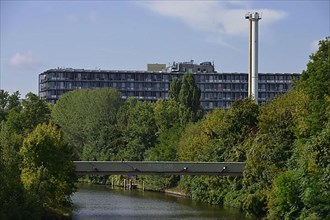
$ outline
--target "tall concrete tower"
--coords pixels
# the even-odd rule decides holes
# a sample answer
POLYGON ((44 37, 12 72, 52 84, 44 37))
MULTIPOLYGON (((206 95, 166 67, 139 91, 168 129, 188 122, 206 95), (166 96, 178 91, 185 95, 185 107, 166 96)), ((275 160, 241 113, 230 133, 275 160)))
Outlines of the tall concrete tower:
POLYGON ((255 101, 258 105, 258 22, 261 18, 260 14, 257 12, 253 12, 255 13, 246 13, 245 18, 249 20, 249 62, 248 83, 248 96, 255 100, 255 101))

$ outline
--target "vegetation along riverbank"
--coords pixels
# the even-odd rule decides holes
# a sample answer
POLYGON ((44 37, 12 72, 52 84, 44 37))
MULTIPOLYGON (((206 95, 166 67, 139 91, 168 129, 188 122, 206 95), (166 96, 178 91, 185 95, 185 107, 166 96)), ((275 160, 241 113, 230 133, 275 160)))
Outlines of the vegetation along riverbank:
POLYGON ((75 190, 76 179, 72 160, 142 161, 172 161, 245 162, 246 166, 242 177, 204 176, 139 176, 139 182, 143 181, 146 190, 164 191, 175 187, 185 192, 194 200, 226 207, 236 207, 255 218, 278 219, 330 219, 330 61, 329 57, 330 37, 320 41, 318 51, 310 56, 310 61, 291 91, 268 102, 257 105, 250 99, 238 100, 228 109, 217 109, 211 112, 203 112, 200 103, 200 92, 191 74, 187 74, 181 79, 173 79, 170 86, 169 100, 158 100, 154 103, 150 102, 143 102, 133 98, 122 101, 118 91, 107 88, 91 90, 77 90, 65 93, 55 105, 46 103, 30 92, 21 102, 19 92, 11 93, 0 90, 0 219, 39 219, 55 216, 68 219, 73 211, 70 196, 75 190))

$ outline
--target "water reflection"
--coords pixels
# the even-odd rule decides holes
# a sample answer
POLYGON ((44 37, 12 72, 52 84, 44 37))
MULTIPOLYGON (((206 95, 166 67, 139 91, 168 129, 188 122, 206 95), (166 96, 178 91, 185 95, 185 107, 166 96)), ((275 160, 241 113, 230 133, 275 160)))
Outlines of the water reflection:
POLYGON ((123 189, 114 189, 104 186, 84 186, 79 188, 72 198, 75 208, 73 219, 89 219, 93 220, 114 219, 192 219, 206 219, 229 220, 235 220, 246 219, 243 214, 235 210, 226 210, 197 203, 185 198, 172 196, 160 193, 122 190, 123 189))

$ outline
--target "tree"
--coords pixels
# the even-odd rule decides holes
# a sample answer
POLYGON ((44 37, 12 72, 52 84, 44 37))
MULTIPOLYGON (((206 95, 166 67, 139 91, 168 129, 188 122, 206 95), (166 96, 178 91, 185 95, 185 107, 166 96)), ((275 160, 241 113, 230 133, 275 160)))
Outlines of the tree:
POLYGON ((294 219, 326 219, 330 218, 330 201, 329 203, 330 189, 329 185, 330 177, 330 131, 329 127, 330 123, 330 62, 329 57, 330 47, 329 37, 319 42, 319 47, 318 51, 310 56, 310 60, 307 65, 307 69, 302 74, 300 79, 296 84, 296 89, 309 98, 305 105, 305 114, 301 115, 295 128, 295 133, 297 138, 293 154, 288 163, 289 169, 277 176, 274 180, 268 203, 270 217, 278 216, 279 218, 294 219))
POLYGON ((28 201, 25 190, 20 179, 21 173, 19 169, 21 162, 21 158, 18 153, 22 145, 23 139, 36 127, 38 123, 47 122, 49 119, 50 110, 45 102, 40 100, 35 94, 31 93, 27 95, 25 100, 20 101, 18 91, 10 95, 8 92, 0 91, 0 101, 1 105, 0 110, 1 114, 0 143, 0 186, 0 198, 1 202, 0 211, 0 218, 8 219, 37 218, 37 211, 28 201))
POLYGON ((267 212, 267 196, 274 180, 280 173, 288 169, 288 162, 293 155, 297 138, 305 128, 305 121, 303 120, 307 114, 308 97, 302 91, 291 91, 267 103, 260 108, 260 112, 258 116, 258 132, 254 138, 247 143, 246 152, 247 159, 244 174, 244 179, 243 184, 244 188, 247 192, 244 199, 244 208, 251 214, 259 216, 264 216, 267 212), (297 131, 297 127, 301 127, 301 131, 297 131))
POLYGON ((271 217, 278 216, 278 218, 297 219, 330 219, 330 203, 328 198, 330 197, 330 189, 329 185, 330 177, 330 122, 330 114, 327 114, 326 127, 325 129, 307 139, 299 137, 293 155, 290 159, 289 170, 282 173, 275 178, 270 195, 268 203, 269 212, 271 217), (288 181, 286 179, 290 177, 288 181))
POLYGON ((274 182, 272 191, 271 192, 269 201, 270 211, 270 217, 273 219, 297 219, 302 208, 303 208, 303 204, 300 197, 301 191, 299 179, 298 175, 292 171, 287 171, 277 176, 274 182))
POLYGON ((122 135, 123 135, 124 146, 120 150, 118 154, 118 159, 123 160, 133 160, 142 161, 145 155, 144 155, 147 150, 154 146, 157 140, 156 134, 157 132, 157 127, 155 122, 154 113, 154 104, 149 102, 131 101, 130 99, 128 106, 126 117, 126 121, 122 124, 126 123, 126 127, 124 127, 122 135))
POLYGON ((182 84, 179 95, 179 102, 185 106, 185 107, 189 108, 194 112, 195 112, 199 111, 201 107, 200 104, 200 98, 201 92, 199 88, 197 86, 195 82, 194 78, 192 74, 186 73, 183 78, 182 83, 182 84))
MULTIPOLYGON (((253 129, 257 124, 257 119, 259 107, 249 99, 236 101, 229 110, 223 110, 217 109, 212 112, 207 114, 205 118, 196 123, 188 125, 181 136, 178 148, 178 156, 179 160, 190 161, 210 161, 214 162, 233 161, 244 161, 246 157, 246 146, 245 142, 250 140, 253 135, 253 129)), ((242 189, 242 179, 233 177, 212 177, 184 177, 180 184, 194 199, 214 204, 230 206, 234 206, 240 208, 242 207, 242 194, 238 191, 242 189)))
POLYGON ((330 96, 330 37, 327 37, 323 40, 319 41, 319 47, 318 51, 310 56, 310 60, 307 64, 307 69, 301 73, 301 77, 296 86, 297 88, 302 90, 306 92, 310 97, 310 103, 309 110, 308 123, 311 128, 310 129, 311 134, 315 134, 321 130, 325 127, 326 118, 326 112, 329 104, 325 101, 326 97, 330 96))
POLYGON ((259 117, 259 131, 249 147, 244 175, 244 186, 247 192, 244 199, 244 209, 259 216, 264 216, 268 211, 270 219, 328 219, 330 215, 330 206, 329 199, 330 193, 328 185, 329 179, 329 155, 330 133, 328 129, 330 108, 329 95, 330 76, 329 71, 329 38, 320 42, 320 49, 314 54, 310 56, 311 60, 307 65, 307 70, 303 72, 293 91, 279 97, 262 107, 259 117))
POLYGON ((162 99, 158 99, 156 103, 155 102, 154 112, 155 122, 157 126, 158 130, 158 134, 156 135, 162 134, 160 133, 165 132, 169 129, 180 124, 180 118, 179 113, 180 107, 179 103, 171 99, 166 101, 162 99))
POLYGON ((245 161, 245 156, 244 141, 248 139, 252 133, 251 130, 257 126, 257 118, 259 110, 257 105, 253 103, 249 98, 245 100, 238 100, 233 104, 231 109, 227 110, 223 110, 217 109, 212 112, 207 114, 204 119, 196 123, 187 126, 180 141, 178 149, 178 155, 180 160, 193 161, 245 161))
POLYGON ((77 90, 69 92, 63 95, 53 108, 52 115, 53 121, 60 126, 70 141, 75 147, 75 151, 79 158, 85 160, 109 160, 116 152, 116 134, 118 133, 116 129, 117 114, 119 109, 122 104, 119 93, 116 90, 107 88, 101 88, 103 89, 87 90, 77 90))
POLYGON ((43 124, 37 126, 35 130, 24 139, 23 146, 20 150, 20 155, 22 156, 21 173, 21 179, 28 196, 28 202, 32 203, 35 207, 39 208, 41 216, 70 216, 72 208, 71 203, 70 196, 75 190, 74 181, 75 183, 74 165, 72 161, 72 147, 67 143, 64 140, 63 134, 59 131, 57 127, 52 124, 43 124))
MULTIPOLYGON (((46 102, 42 100, 36 95, 32 93, 28 93, 25 98, 19 106, 14 100, 10 106, 15 106, 8 112, 7 119, 7 124, 17 133, 25 135, 32 131, 38 124, 43 123, 47 123, 50 118, 50 110, 49 106, 46 102)), ((11 99, 16 100, 17 94, 11 99)))
MULTIPOLYGON (((151 148, 146 152, 145 161, 177 161, 177 148, 180 137, 183 129, 179 126, 174 126, 165 131, 160 134, 158 138, 158 142, 155 147, 151 148)), ((145 182, 145 188, 148 189, 160 191, 164 191, 165 189, 176 185, 179 179, 178 176, 144 176, 142 178, 145 182)))
POLYGON ((175 78, 172 80, 170 89, 169 94, 169 98, 176 101, 180 104, 180 109, 179 111, 181 124, 184 125, 190 122, 195 122, 201 118, 203 113, 202 106, 201 108, 200 101, 201 91, 197 86, 194 79, 193 75, 189 73, 186 73, 182 80, 175 78))
POLYGON ((182 85, 182 83, 181 79, 177 78, 173 78, 170 85, 169 95, 169 99, 171 99, 178 102, 179 100, 179 96, 182 85))
POLYGON ((186 73, 183 78, 182 83, 181 89, 179 95, 179 103, 185 108, 182 112, 182 116, 186 121, 190 121, 195 122, 202 117, 202 109, 200 103, 201 90, 198 88, 195 82, 194 78, 192 74, 186 73))
POLYGON ((0 193, 0 219, 21 219, 28 216, 25 210, 24 190, 20 180, 20 172, 19 168, 20 162, 20 158, 17 152, 21 145, 22 139, 20 136, 10 131, 8 125, 7 127, 3 121, 1 124, 2 128, 0 132, 0 193))
POLYGON ((19 98, 20 100, 20 95, 19 91, 17 91, 10 95, 7 91, 1 90, 0 91, 0 122, 1 122, 6 119, 7 116, 10 110, 20 105, 19 98))

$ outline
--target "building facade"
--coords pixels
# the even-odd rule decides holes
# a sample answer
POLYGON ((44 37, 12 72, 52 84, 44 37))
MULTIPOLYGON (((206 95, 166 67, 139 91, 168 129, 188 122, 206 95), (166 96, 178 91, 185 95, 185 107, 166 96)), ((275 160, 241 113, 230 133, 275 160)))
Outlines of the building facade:
MULTIPOLYGON (((160 98, 167 99, 171 81, 175 77, 182 78, 185 72, 189 72, 193 74, 197 85, 201 91, 201 104, 205 110, 211 110, 215 108, 226 108, 230 107, 231 103, 238 99, 245 99, 248 95, 248 73, 218 73, 214 70, 214 66, 210 62, 206 62, 199 64, 193 64, 193 62, 186 62, 184 63, 175 63, 170 67, 162 71, 127 71, 105 70, 92 70, 64 68, 51 69, 39 74, 39 94, 40 98, 54 104, 65 92, 78 89, 92 89, 106 87, 117 89, 121 94, 122 99, 126 99, 130 97, 135 97, 140 100, 149 101, 155 101, 160 98)), ((259 73, 258 97, 260 102, 272 99, 277 95, 287 92, 290 88, 294 79, 300 76, 296 73, 259 73)))

